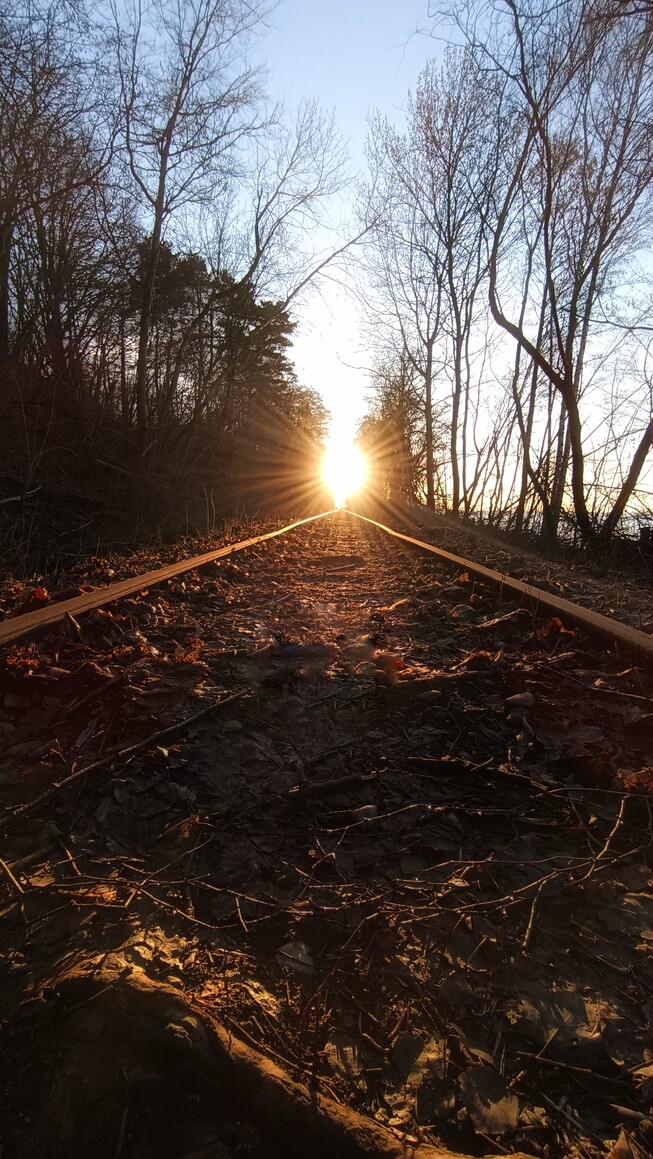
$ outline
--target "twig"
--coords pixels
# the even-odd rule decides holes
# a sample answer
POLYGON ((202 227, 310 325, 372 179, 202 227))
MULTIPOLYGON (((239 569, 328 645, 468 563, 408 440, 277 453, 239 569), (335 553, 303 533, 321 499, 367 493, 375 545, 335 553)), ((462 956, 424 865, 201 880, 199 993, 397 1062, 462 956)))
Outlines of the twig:
MULTIPOLYGON (((204 849, 218 839, 219 834, 213 834, 204 841, 189 850, 184 850, 165 864, 145 876, 142 881, 132 891, 124 904, 124 908, 127 909, 142 887, 152 881, 157 879, 157 875, 177 864, 185 858, 192 855, 198 851, 204 849)), ((225 889, 224 892, 230 892, 225 889)))
POLYGON ((373 772, 369 774, 352 774, 335 779, 313 784, 303 787, 291 788, 283 797, 291 804, 315 797, 322 797, 336 794, 344 789, 376 782, 379 773, 373 772))
POLYGON ((612 829, 599 853, 595 857, 587 872, 579 881, 584 881, 591 877, 595 871, 599 863, 606 855, 610 851, 612 843, 622 826, 624 821, 627 798, 625 794, 622 798, 618 815, 612 829))
POLYGON ((45 846, 35 850, 27 854, 20 858, 13 860, 11 868, 15 871, 24 869, 44 858, 51 852, 53 843, 51 842, 45 846))
POLYGON ((563 888, 579 886, 594 870, 617 864, 628 859, 636 854, 640 854, 644 847, 640 846, 614 856, 610 861, 597 865, 597 859, 586 859, 578 864, 554 870, 540 878, 536 881, 515 889, 512 893, 487 901, 483 901, 461 904, 456 907, 456 912, 460 914, 468 912, 485 912, 500 906, 510 906, 521 903, 524 899, 523 895, 533 888, 538 889, 543 885, 557 878, 563 878, 584 867, 589 865, 589 871, 581 877, 567 881, 563 888))
POLYGON ((601 860, 609 850, 613 840, 623 823, 627 798, 625 795, 622 799, 618 815, 614 825, 603 847, 597 856, 596 861, 601 860))
POLYGON ((125 1137, 125 1133, 129 1107, 128 1102, 124 1108, 121 1118, 119 1129, 115 1155, 115 1159, 120 1159, 123 1153, 123 1149, 125 1137))
POLYGON ((16 889, 20 894, 24 894, 25 890, 17 879, 8 865, 1 857, 0 859, 0 866, 3 870, 16 889))
MULTIPOLYGON (((190 923, 197 926, 208 929, 214 932, 221 932, 222 927, 206 922, 194 915, 192 916, 170 902, 155 895, 146 890, 141 886, 139 886, 139 892, 156 904, 183 918, 190 923)), ((223 953, 248 958, 252 956, 239 950, 228 947, 220 947, 223 953)))
POLYGON ((82 877, 81 871, 79 869, 71 852, 64 843, 60 839, 59 844, 66 855, 68 860, 73 868, 74 872, 77 877, 82 877))
POLYGON ((479 764, 455 757, 450 759, 427 757, 409 757, 403 759, 402 764, 411 767, 421 767, 438 772, 455 774, 461 772, 466 774, 477 773, 505 784, 522 782, 543 792, 547 792, 548 786, 526 775, 492 767, 493 759, 489 758, 485 761, 479 764))
POLYGON ((238 918, 241 926, 246 935, 249 935, 249 929, 245 921, 241 911, 240 902, 238 896, 235 899, 235 904, 238 918))
POLYGON ((65 615, 64 622, 73 636, 81 643, 85 643, 80 626, 77 620, 70 612, 66 612, 65 615))
POLYGON ((600 1136, 585 1124, 582 1124, 571 1116, 571 1115, 541 1091, 538 1095, 545 1103, 561 1116, 574 1128, 575 1132, 579 1134, 583 1132, 603 1147, 603 1141, 600 1136))
POLYGON ((244 697, 250 690, 244 690, 211 704, 191 716, 152 734, 132 745, 124 748, 112 750, 103 757, 77 770, 62 780, 53 784, 50 788, 32 801, 7 810, 8 815, 17 816, 26 813, 50 798, 58 792, 79 780, 87 774, 107 765, 116 759, 130 756, 148 747, 155 742, 184 728, 217 709, 232 703, 244 697))
POLYGON ((268 1042, 261 1042, 248 1033, 244 1026, 238 1023, 234 1019, 228 1018, 223 1016, 223 1023, 229 1031, 233 1027, 238 1038, 248 1043, 257 1051, 261 1054, 268 1055, 278 1062, 285 1069, 289 1069, 302 1074, 306 1074, 306 1067, 302 1064, 290 1060, 274 1051, 268 1042))
POLYGON ((83 706, 104 693, 105 691, 128 678, 132 672, 144 666, 146 659, 140 659, 133 664, 126 668, 98 687, 92 690, 68 706, 64 719, 66 719, 72 712, 76 712, 83 706))
POLYGON ((541 1053, 536 1055, 530 1052, 522 1051, 517 1051, 514 1056, 521 1059, 527 1059, 547 1066, 565 1070, 570 1072, 613 1084, 615 1078, 604 1076, 592 1069, 575 1066, 561 1061, 543 1057, 541 1053))
POLYGON ((638 1123, 653 1124, 650 1116, 634 1109, 611 1103, 609 1104, 612 1109, 616 1111, 623 1117, 631 1119, 638 1123))
POLYGON ((535 921, 539 900, 546 885, 546 881, 541 881, 539 886, 533 898, 531 906, 529 919, 522 942, 522 952, 527 953, 530 945, 535 925, 535 921))

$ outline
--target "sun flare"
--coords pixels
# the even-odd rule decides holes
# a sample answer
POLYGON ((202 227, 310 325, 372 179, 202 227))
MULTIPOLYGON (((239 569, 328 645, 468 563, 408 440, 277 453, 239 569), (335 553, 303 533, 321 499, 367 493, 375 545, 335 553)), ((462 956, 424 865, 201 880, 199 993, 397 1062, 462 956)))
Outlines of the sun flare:
POLYGON ((348 440, 333 440, 328 447, 324 457, 322 471, 325 484, 333 493, 335 507, 343 507, 349 498, 360 490, 365 481, 367 473, 367 463, 364 455, 357 445, 348 440))

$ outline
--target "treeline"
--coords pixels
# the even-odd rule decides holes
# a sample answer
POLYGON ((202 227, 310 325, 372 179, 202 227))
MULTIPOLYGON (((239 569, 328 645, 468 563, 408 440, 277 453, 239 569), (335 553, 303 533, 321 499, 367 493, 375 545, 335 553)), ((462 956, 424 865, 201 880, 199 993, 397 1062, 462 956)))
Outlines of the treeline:
POLYGON ((387 494, 418 497, 465 517, 551 539, 572 533, 584 540, 612 536, 628 510, 634 519, 651 517, 653 422, 652 334, 653 6, 648 0, 614 5, 602 0, 495 0, 462 5, 451 3, 433 19, 433 33, 449 40, 442 65, 428 65, 409 100, 405 132, 378 116, 372 120, 368 146, 369 174, 360 195, 361 220, 367 225, 366 275, 373 288, 369 310, 377 349, 373 407, 361 435, 374 454, 387 494))
POLYGON ((327 416, 319 397, 298 383, 287 354, 293 327, 290 304, 335 254, 315 250, 315 227, 328 200, 342 188, 345 157, 332 121, 309 103, 292 115, 267 103, 250 56, 266 20, 265 0, 138 0, 85 7, 77 0, 13 0, 0 12, 0 451, 11 504, 17 484, 25 495, 54 481, 73 489, 130 486, 141 495, 150 489, 161 521, 164 499, 198 493, 203 510, 207 489, 246 501, 248 482, 258 503, 273 476, 291 507, 324 431, 327 416))

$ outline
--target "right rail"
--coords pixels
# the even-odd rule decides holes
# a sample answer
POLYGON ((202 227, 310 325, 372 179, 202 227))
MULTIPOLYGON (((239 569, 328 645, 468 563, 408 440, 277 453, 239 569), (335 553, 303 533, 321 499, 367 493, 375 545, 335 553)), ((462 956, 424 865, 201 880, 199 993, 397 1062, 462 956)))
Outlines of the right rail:
POLYGON ((381 523, 353 511, 349 513, 393 536, 465 570, 483 580, 498 586, 539 612, 545 611, 558 616, 565 621, 626 650, 653 667, 653 638, 637 629, 509 576, 415 538, 394 530, 381 523))

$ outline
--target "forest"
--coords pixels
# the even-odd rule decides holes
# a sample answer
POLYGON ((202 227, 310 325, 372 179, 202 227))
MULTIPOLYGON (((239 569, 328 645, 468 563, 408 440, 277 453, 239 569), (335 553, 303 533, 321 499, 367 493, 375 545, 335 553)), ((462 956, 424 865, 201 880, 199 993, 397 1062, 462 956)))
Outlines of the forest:
POLYGON ((35 503, 58 522, 67 503, 73 506, 69 525, 79 523, 79 499, 106 500, 105 520, 119 509, 151 530, 176 531, 211 525, 232 505, 260 503, 264 492, 278 505, 292 506, 298 479, 304 480, 326 431, 327 413, 317 393, 299 384, 288 354, 294 325, 290 305, 334 253, 315 250, 310 230, 343 180, 344 153, 332 119, 309 101, 292 113, 269 104, 248 56, 267 14, 263 3, 217 0, 88 7, 65 1, 37 5, 17 0, 0 17, 0 433, 3 548, 23 554, 35 533, 35 503))
POLYGON ((87 524, 168 534, 214 527, 218 516, 239 505, 291 511, 318 501, 317 465, 330 417, 318 392, 298 380, 291 357, 296 305, 325 272, 355 281, 363 312, 361 341, 370 370, 370 407, 358 433, 383 496, 553 542, 608 540, 618 531, 650 540, 652 511, 653 382, 651 361, 653 114, 653 6, 646 0, 614 5, 602 0, 495 0, 430 6, 422 32, 433 41, 433 60, 418 77, 402 124, 370 112, 366 170, 355 180, 334 117, 310 100, 291 110, 269 101, 255 60, 272 10, 263 0, 152 0, 85 7, 79 0, 12 0, 0 14, 0 545, 11 561, 46 537, 70 546, 87 524), (356 188, 350 223, 335 229, 333 206, 356 188))
POLYGON ((647 1, 612 5, 601 0, 571 0, 557 5, 518 0, 462 5, 453 1, 445 10, 432 4, 430 32, 443 49, 443 62, 426 66, 409 100, 406 127, 400 130, 379 115, 372 120, 368 146, 369 173, 360 191, 360 216, 366 227, 364 269, 370 287, 370 320, 378 339, 373 384, 374 405, 361 430, 364 441, 375 453, 387 492, 418 498, 435 507, 497 527, 536 534, 545 540, 610 538, 618 527, 650 537, 653 425, 651 362, 651 179, 653 175, 652 7, 647 1))

